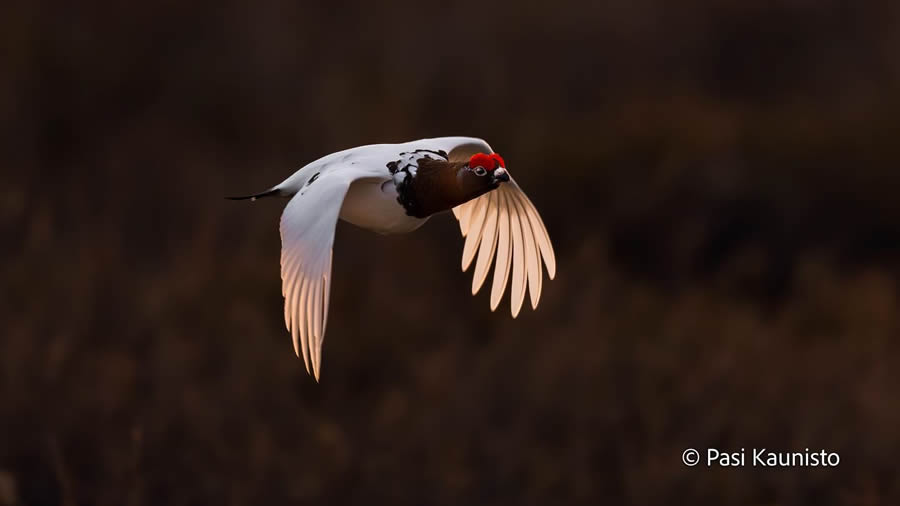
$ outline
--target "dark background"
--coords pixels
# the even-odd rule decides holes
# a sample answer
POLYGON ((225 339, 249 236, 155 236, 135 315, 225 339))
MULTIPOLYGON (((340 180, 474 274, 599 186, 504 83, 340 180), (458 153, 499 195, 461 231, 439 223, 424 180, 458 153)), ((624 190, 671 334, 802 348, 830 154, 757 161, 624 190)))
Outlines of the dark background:
POLYGON ((0 505, 360 504, 900 504, 900 340, 900 198, 900 2, 655 0, 537 4, 527 2, 359 3, 61 2, 35 1, 0 7, 0 84, 2 331, 0 343, 0 505), (280 290, 278 218, 285 201, 230 202, 222 196, 264 190, 322 154, 362 144, 442 135, 480 135, 499 151, 540 211, 554 241, 559 264, 557 280, 545 283, 541 306, 511 320, 507 303, 491 314, 486 291, 470 297, 470 275, 458 272, 463 241, 451 216, 439 216, 414 234, 385 238, 341 223, 337 229, 331 309, 321 385, 307 376, 284 328, 280 290), (680 461, 686 447, 836 450, 842 458, 837 469, 688 469, 680 461))

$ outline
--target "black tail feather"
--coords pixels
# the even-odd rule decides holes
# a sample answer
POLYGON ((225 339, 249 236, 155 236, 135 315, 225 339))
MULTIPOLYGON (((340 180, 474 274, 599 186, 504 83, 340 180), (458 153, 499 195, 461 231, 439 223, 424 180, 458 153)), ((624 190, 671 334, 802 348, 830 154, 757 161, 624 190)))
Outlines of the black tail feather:
POLYGON ((267 191, 260 193, 252 195, 244 196, 239 196, 225 197, 226 199, 233 200, 249 200, 254 201, 261 198, 272 196, 276 196, 281 195, 281 190, 273 188, 267 191))

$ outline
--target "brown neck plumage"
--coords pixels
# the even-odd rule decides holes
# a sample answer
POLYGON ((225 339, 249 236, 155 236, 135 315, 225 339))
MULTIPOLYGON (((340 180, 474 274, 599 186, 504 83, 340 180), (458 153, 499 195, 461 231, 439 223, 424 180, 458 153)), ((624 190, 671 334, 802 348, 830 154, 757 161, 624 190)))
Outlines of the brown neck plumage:
POLYGON ((418 168, 414 177, 402 187, 398 187, 399 199, 410 215, 422 218, 453 208, 495 188, 497 184, 492 184, 489 176, 479 176, 462 169, 467 162, 451 162, 427 158, 417 160, 418 168))

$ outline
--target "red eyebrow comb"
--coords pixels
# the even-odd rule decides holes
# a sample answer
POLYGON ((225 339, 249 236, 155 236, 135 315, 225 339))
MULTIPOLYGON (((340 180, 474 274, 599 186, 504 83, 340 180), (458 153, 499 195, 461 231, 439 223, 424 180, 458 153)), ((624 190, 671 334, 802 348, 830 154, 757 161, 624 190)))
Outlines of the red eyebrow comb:
POLYGON ((481 166, 488 170, 494 170, 495 166, 496 160, 490 156, 483 153, 479 153, 472 156, 469 161, 469 166, 474 167, 481 166))

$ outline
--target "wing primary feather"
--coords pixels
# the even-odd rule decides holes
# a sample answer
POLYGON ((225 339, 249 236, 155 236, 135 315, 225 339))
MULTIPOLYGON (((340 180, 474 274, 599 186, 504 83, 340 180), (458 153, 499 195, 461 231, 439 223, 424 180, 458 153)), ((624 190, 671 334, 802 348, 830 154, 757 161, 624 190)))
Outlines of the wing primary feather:
POLYGON ((325 312, 324 314, 326 304, 324 299, 327 295, 326 289, 327 279, 323 274, 320 279, 317 289, 317 317, 319 317, 321 322, 321 334, 318 335, 316 341, 316 350, 315 352, 316 360, 314 364, 314 376, 317 382, 319 382, 322 359, 321 361, 322 347, 324 340, 325 312))
POLYGON ((324 280, 324 298, 323 321, 323 339, 327 328, 330 297, 330 287, 332 276, 333 250, 330 249, 327 267, 323 274, 324 280))
POLYGON ((491 311, 495 311, 505 291, 509 275, 511 247, 510 242, 510 225, 507 205, 503 192, 497 192, 498 212, 498 239, 494 274, 490 305, 491 311))
POLYGON ((285 324, 288 332, 291 332, 291 313, 290 298, 293 290, 292 281, 287 275, 283 275, 283 280, 282 287, 283 285, 284 308, 284 312, 285 324))
POLYGON ((321 363, 321 345, 324 338, 324 324, 323 319, 324 305, 323 301, 324 293, 324 284, 325 280, 324 273, 324 269, 330 262, 330 250, 326 258, 325 254, 319 262, 319 267, 316 271, 315 295, 314 316, 315 314, 314 327, 314 351, 311 353, 314 358, 313 362, 314 376, 318 382, 321 363))
POLYGON ((545 226, 537 212, 533 204, 524 193, 520 191, 520 196, 522 201, 526 208, 527 213, 533 229, 541 232, 533 234, 538 239, 538 244, 545 264, 547 268, 549 278, 554 279, 556 271, 556 263, 555 256, 551 242, 545 226))
POLYGON ((322 285, 322 275, 318 274, 317 278, 314 284, 315 293, 314 298, 313 314, 314 316, 313 322, 314 336, 317 343, 322 335, 322 321, 321 317, 323 308, 322 303, 323 288, 322 285))
POLYGON ((310 359, 310 364, 314 373, 316 358, 314 354, 315 348, 314 344, 315 340, 314 331, 314 315, 313 311, 314 307, 315 283, 314 275, 311 271, 305 295, 305 311, 306 343, 310 359))
POLYGON ((295 352, 298 358, 300 357, 300 349, 299 344, 300 346, 299 325, 293 325, 290 329, 291 334, 295 352))
POLYGON ((537 294, 532 297, 532 309, 536 309, 541 296, 542 288, 543 277, 543 273, 541 269, 540 250, 537 248, 536 253, 538 257, 538 265, 537 286, 536 290, 537 294))
POLYGON ((318 371, 321 359, 320 354, 320 348, 319 344, 322 337, 321 328, 322 294, 323 296, 322 278, 320 274, 314 284, 313 315, 313 340, 314 348, 311 352, 313 364, 313 374, 317 382, 319 375, 318 371))
POLYGON ((483 285, 494 259, 497 245, 498 226, 498 213, 497 198, 494 192, 488 194, 488 200, 486 206, 486 214, 482 232, 482 238, 473 275, 472 291, 472 295, 475 295, 483 285))
POLYGON ((540 252, 536 243, 535 231, 530 223, 530 219, 527 212, 526 205, 516 191, 517 205, 519 209, 518 214, 520 218, 525 249, 526 264, 528 279, 528 287, 532 309, 536 309, 540 298, 541 280, 542 276, 540 252))
POLYGON ((299 283, 298 293, 292 299, 294 302, 292 310, 293 318, 293 326, 297 329, 299 336, 298 342, 307 372, 309 373, 309 359, 307 346, 306 323, 304 314, 305 300, 305 294, 308 283, 308 279, 304 275, 299 283))
POLYGON ((311 370, 311 362, 312 358, 309 353, 309 342, 310 338, 309 331, 309 313, 307 309, 307 302, 309 295, 311 281, 308 277, 304 277, 303 283, 300 296, 296 310, 296 314, 298 319, 297 323, 300 328, 301 344, 301 348, 308 375, 311 370))
POLYGON ((521 309, 525 297, 526 279, 525 252, 524 248, 522 230, 519 213, 515 200, 512 196, 507 196, 506 199, 509 218, 512 244, 512 267, 511 292, 510 300, 512 317, 516 318, 521 309))
POLYGON ((466 239, 463 251, 461 267, 463 272, 467 270, 474 259, 477 248, 482 240, 482 233, 485 215, 489 199, 481 199, 479 198, 475 205, 469 225, 468 235, 466 239))
POLYGON ((295 353, 298 358, 301 356, 300 343, 299 327, 296 323, 294 305, 296 301, 298 289, 296 279, 292 277, 287 277, 288 290, 285 299, 285 312, 288 319, 288 330, 291 334, 295 353))
POLYGON ((456 206, 460 209, 459 222, 460 227, 463 237, 467 237, 469 230, 470 217, 472 208, 475 203, 471 200, 459 206, 456 206))

